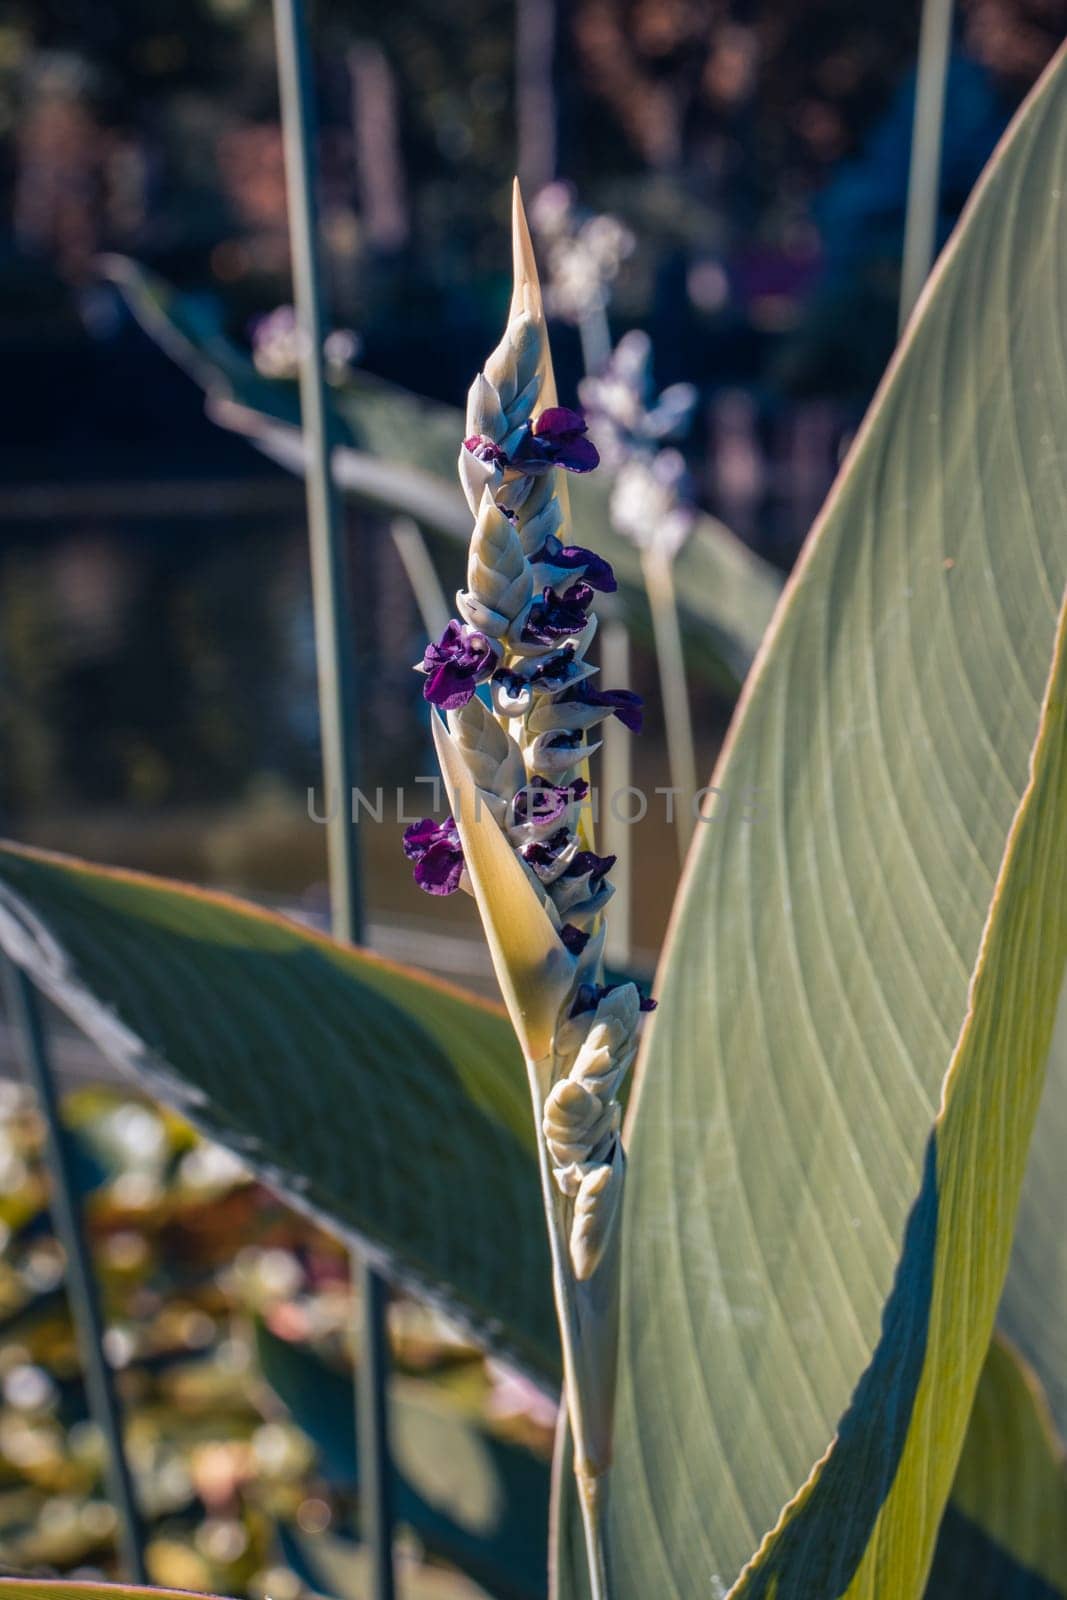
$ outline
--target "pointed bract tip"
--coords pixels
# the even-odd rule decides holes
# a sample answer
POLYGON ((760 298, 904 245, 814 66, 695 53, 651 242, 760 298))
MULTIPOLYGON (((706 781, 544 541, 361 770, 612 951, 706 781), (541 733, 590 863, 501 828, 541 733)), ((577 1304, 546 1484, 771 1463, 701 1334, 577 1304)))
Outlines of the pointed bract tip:
POLYGON ((513 269, 513 289, 511 315, 516 316, 526 312, 536 321, 543 322, 543 310, 539 278, 533 246, 518 178, 515 177, 513 187, 512 228, 513 269))

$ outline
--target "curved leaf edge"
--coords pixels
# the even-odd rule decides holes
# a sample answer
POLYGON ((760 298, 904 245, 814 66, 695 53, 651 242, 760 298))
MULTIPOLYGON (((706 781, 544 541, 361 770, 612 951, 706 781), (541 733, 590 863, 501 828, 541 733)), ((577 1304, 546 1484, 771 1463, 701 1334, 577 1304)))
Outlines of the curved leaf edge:
POLYGON ((910 1215, 894 1285, 886 1305, 881 1338, 830 1445, 729 1590, 727 1600, 753 1600, 766 1593, 788 1600, 787 1581, 806 1581, 801 1574, 778 1572, 779 1588, 765 1590, 763 1577, 801 1511, 810 1504, 855 1426, 866 1422, 862 1415, 882 1362, 893 1363, 903 1328, 894 1319, 898 1311, 911 1335, 922 1334, 923 1358, 902 1446, 864 1553, 842 1594, 876 1594, 862 1585, 875 1560, 878 1529, 895 1495, 906 1494, 909 1468, 924 1476, 908 1458, 923 1447, 914 1444, 917 1434, 937 1426, 938 1389, 956 1388, 956 1424, 936 1451, 924 1481, 941 1480, 936 1503, 915 1504, 909 1518, 913 1550, 925 1546, 931 1560, 937 1525, 949 1494, 1006 1273, 1030 1135, 1037 1114, 1062 979, 1067 967, 1067 858, 1055 817, 1067 811, 1067 600, 1065 596, 1028 779, 1008 835, 969 988, 968 1007, 943 1083, 941 1104, 931 1130, 923 1187, 910 1215), (981 1076, 968 1054, 978 1035, 995 1027, 997 978, 1013 928, 1000 926, 1014 911, 1022 925, 1024 945, 1057 920, 1046 908, 1059 906, 1052 975, 1043 985, 1029 1062, 981 1076), (981 1280, 980 1305, 964 1328, 959 1306, 963 1290, 954 1295, 944 1281, 953 1268, 953 1245, 974 1240, 978 1229, 963 1218, 953 1226, 954 1207, 972 1200, 970 1181, 976 1167, 985 1173, 996 1166, 998 1208, 990 1206, 995 1226, 985 1233, 994 1261, 969 1263, 981 1280), (928 1324, 917 1330, 912 1299, 914 1272, 929 1273, 928 1324), (1026 851, 1030 847, 1039 862, 1051 855, 1052 863, 1033 896, 1027 893, 1026 851), (1008 1157, 997 1137, 1011 1111, 1013 1148, 1008 1157), (1051 821, 1042 833, 1041 803, 1052 789, 1051 821), (939 1343, 952 1353, 951 1363, 935 1359, 939 1343), (985 1134, 985 1161, 977 1157, 985 1134))
MULTIPOLYGON (((0 951, 24 970, 43 992, 130 1082, 182 1115, 203 1137, 220 1142, 224 1137, 202 1112, 207 1096, 192 1086, 83 982, 62 946, 30 901, 0 880, 0 951)), ((396 1287, 438 1310, 481 1348, 516 1365, 552 1399, 558 1396, 557 1372, 546 1370, 537 1350, 509 1337, 505 1325, 491 1314, 480 1317, 466 1301, 354 1225, 341 1221, 302 1192, 291 1173, 243 1147, 238 1137, 230 1145, 260 1181, 311 1222, 355 1250, 396 1287)), ((118 882, 171 893, 257 921, 290 937, 305 939, 331 958, 353 954, 386 976, 418 984, 500 1020, 511 1031, 503 1007, 446 980, 403 965, 364 948, 343 945, 329 935, 224 891, 202 888, 132 869, 114 868, 0 839, 0 851, 37 863, 85 875, 105 884, 118 882)))

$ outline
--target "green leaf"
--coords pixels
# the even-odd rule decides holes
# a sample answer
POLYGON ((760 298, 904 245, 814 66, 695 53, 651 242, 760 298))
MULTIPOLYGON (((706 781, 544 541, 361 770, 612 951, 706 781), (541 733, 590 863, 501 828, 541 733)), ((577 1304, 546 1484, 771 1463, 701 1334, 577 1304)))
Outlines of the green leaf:
POLYGON ((942 1524, 925 1600, 1062 1600, 1067 1594, 1067 1469, 1038 1380, 1008 1343, 997 1337, 989 1348, 946 1516, 942 1524))
MULTIPOLYGON (((1067 57, 1061 54, 1015 122, 942 262, 807 548, 748 686, 716 779, 727 799, 755 791, 756 819, 732 803, 698 830, 661 974, 660 998, 630 1114, 616 1446, 607 1524, 614 1600, 729 1593, 745 1600, 910 1600, 921 1595, 992 1328, 1067 952, 1067 666, 1064 659, 1067 473, 1067 282, 1060 251, 1067 176, 1067 57)), ((580 1592, 581 1574, 564 1571, 563 1594, 580 1592)))
MULTIPOLYGON (((296 1527, 280 1525, 278 1530, 283 1554, 288 1565, 311 1591, 338 1600, 365 1600, 371 1592, 372 1575, 370 1554, 366 1547, 329 1533, 307 1534, 296 1527)), ((404 1600, 483 1600, 487 1592, 450 1571, 416 1562, 402 1551, 395 1558, 399 1592, 404 1600)))
MULTIPOLYGON (((355 368, 344 386, 330 391, 340 435, 334 453, 335 470, 345 491, 375 509, 410 514, 425 526, 467 546, 472 523, 456 479, 456 461, 464 434, 463 412, 426 400, 355 368)), ((129 259, 106 257, 103 267, 149 335, 207 391, 209 413, 222 425, 244 434, 289 471, 304 470, 296 385, 261 378, 248 357, 227 338, 211 301, 179 293, 129 259)), ((718 521, 704 515, 679 558, 676 573, 690 665, 716 683, 736 687, 752 660, 782 585, 780 575, 718 521)), ((637 550, 612 530, 608 509, 611 479, 601 471, 571 486, 576 530, 614 565, 633 624, 652 637, 637 550)))
MULTIPOLYGON (((444 1395, 433 1396, 427 1382, 394 1380, 391 1390, 390 1427, 396 1477, 394 1502, 397 1519, 413 1528, 431 1552, 448 1559, 488 1589, 499 1600, 538 1600, 546 1593, 546 1554, 548 1523, 548 1468, 527 1451, 496 1439, 444 1395)), ((297 1423, 318 1447, 323 1467, 331 1481, 348 1485, 359 1480, 351 1378, 327 1365, 308 1349, 283 1341, 260 1325, 256 1337, 261 1371, 297 1423)))
POLYGON ((6 845, 0 847, 0 944, 120 1067, 214 1138, 238 1151, 261 1175, 303 1207, 358 1237, 387 1274, 441 1305, 490 1347, 509 1351, 532 1371, 554 1381, 559 1361, 526 1077, 504 1012, 448 985, 359 951, 232 898, 6 845))
POLYGON ((1067 987, 1062 997, 1048 1063, 1046 1085, 1035 1130, 1020 1205, 1010 1267, 998 1321, 1033 1368, 1044 1388, 1061 1438, 1067 1441, 1067 1230, 1064 1226, 1067 1195, 1067 987))

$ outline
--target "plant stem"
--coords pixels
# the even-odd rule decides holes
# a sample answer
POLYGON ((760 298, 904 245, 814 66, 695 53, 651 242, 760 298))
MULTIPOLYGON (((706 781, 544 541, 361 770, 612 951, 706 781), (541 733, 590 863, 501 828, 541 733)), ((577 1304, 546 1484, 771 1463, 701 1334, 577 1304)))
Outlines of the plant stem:
POLYGON ((953 0, 924 0, 921 17, 900 297, 898 331, 903 332, 931 268, 935 252, 939 199, 946 78, 951 47, 953 0))
POLYGON ((561 1215, 560 1198, 553 1180, 542 1125, 544 1097, 541 1075, 542 1063, 526 1061, 534 1112, 543 1202, 552 1264, 554 1297, 561 1338, 564 1372, 564 1398, 570 1422, 578 1493, 581 1506, 591 1600, 609 1600, 602 1532, 600 1487, 605 1483, 606 1467, 597 1468, 589 1448, 588 1410, 579 1357, 580 1332, 576 1309, 573 1280, 561 1215))
POLYGON ((422 623, 429 638, 435 640, 440 638, 449 621, 450 611, 427 545, 418 524, 411 517, 399 516, 390 521, 390 533, 413 592, 422 623))
POLYGON ((104 1324, 90 1255, 84 1234, 67 1135, 62 1123, 38 994, 30 978, 16 964, 5 962, 6 986, 12 1017, 22 1039, 27 1077, 35 1093, 45 1130, 45 1153, 50 1179, 50 1205, 55 1231, 65 1254, 67 1293, 83 1366, 89 1411, 106 1442, 106 1474, 109 1496, 117 1514, 120 1554, 128 1581, 142 1586, 148 1582, 143 1553, 143 1531, 123 1441, 120 1408, 104 1347, 104 1324))
MULTIPOLYGON (((295 308, 301 339, 299 376, 302 429, 307 447, 306 485, 325 790, 330 818, 327 837, 332 928, 336 938, 354 943, 362 937, 362 904, 359 854, 350 812, 357 766, 350 619, 347 613, 342 509, 330 471, 330 424, 323 363, 324 320, 315 192, 316 125, 311 62, 303 0, 273 0, 281 104, 295 308)), ((363 1401, 358 1407, 361 1531, 371 1555, 373 1600, 394 1600, 390 1466, 385 1401, 387 1350, 384 1286, 353 1250, 352 1277, 360 1284, 359 1381, 363 1401)))
POLYGON ((517 164, 521 182, 526 193, 533 194, 552 181, 556 173, 558 120, 555 68, 557 27, 556 0, 515 0, 515 89, 517 164))
POLYGON ((651 610, 667 739, 671 787, 678 791, 675 813, 675 825, 679 864, 683 866, 694 825, 693 807, 698 785, 694 744, 681 633, 671 559, 653 550, 644 550, 642 554, 642 568, 651 610))
POLYGON ((581 343, 583 368, 587 375, 597 375, 603 370, 611 356, 612 350, 610 328, 606 310, 603 306, 597 306, 587 311, 580 319, 578 329, 581 343))

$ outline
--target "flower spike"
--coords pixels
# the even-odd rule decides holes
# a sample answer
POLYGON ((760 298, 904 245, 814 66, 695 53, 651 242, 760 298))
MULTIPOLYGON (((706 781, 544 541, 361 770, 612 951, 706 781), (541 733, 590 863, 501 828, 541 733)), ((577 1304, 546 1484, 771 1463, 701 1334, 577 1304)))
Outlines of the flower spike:
POLYGON ((471 387, 457 470, 474 519, 465 586, 457 597, 457 614, 420 663, 451 814, 440 826, 429 818, 409 829, 404 842, 421 887, 440 895, 468 885, 479 906, 498 980, 528 1064, 543 1161, 546 1217, 554 1243, 557 1303, 567 1356, 568 1398, 583 1503, 595 1521, 595 1481, 609 1465, 615 1341, 616 1242, 625 1169, 618 1091, 636 1053, 642 1001, 633 985, 605 986, 602 955, 614 857, 595 854, 589 815, 589 732, 612 714, 635 732, 640 726, 640 699, 627 690, 596 690, 586 652, 595 632, 597 596, 616 589, 610 564, 572 537, 565 474, 595 470, 600 458, 582 415, 558 402, 529 231, 516 188, 513 235, 515 280, 509 319, 502 338, 471 387))

